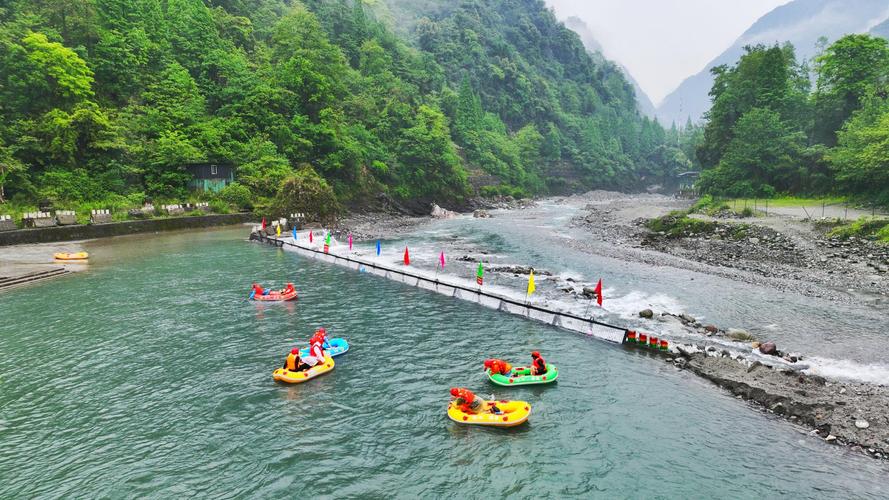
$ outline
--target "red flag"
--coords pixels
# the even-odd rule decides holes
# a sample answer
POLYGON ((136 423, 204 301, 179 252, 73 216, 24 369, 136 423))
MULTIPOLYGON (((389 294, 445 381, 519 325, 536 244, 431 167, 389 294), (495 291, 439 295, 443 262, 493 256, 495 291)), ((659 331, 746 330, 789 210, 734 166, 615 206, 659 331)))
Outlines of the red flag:
POLYGON ((597 303, 601 308, 603 299, 602 294, 602 281, 600 278, 595 289, 595 292, 597 300, 597 303))
POLYGON ((404 254, 404 265, 410 265, 410 260, 408 248, 406 246, 404 254))
POLYGON ((262 218, 261 229, 264 230, 266 229, 266 221, 265 217, 262 218))
POLYGON ((310 229, 309 238, 309 242, 312 243, 313 241, 313 234, 311 230, 310 229))

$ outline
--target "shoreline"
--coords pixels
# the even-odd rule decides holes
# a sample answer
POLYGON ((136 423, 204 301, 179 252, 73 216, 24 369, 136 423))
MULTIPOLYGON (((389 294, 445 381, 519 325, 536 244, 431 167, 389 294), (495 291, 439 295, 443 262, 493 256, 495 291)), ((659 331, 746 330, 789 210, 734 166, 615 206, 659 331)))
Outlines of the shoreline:
POLYGON ((251 213, 236 213, 234 214, 212 214, 196 216, 173 217, 94 224, 63 226, 56 226, 43 228, 20 229, 9 231, 0 232, 0 247, 46 243, 56 243, 87 240, 134 234, 174 230, 206 228, 250 222, 256 217, 251 213))

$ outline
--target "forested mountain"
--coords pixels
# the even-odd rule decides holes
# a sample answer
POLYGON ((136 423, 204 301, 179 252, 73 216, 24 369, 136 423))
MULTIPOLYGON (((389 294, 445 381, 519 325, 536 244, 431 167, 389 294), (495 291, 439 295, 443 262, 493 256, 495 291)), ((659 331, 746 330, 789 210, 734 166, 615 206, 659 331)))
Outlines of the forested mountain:
POLYGON ((690 117, 695 121, 700 120, 711 104, 708 94, 714 81, 711 68, 721 65, 734 63, 744 52, 744 47, 750 45, 791 42, 796 49, 796 57, 799 62, 807 61, 819 52, 819 38, 826 37, 830 43, 847 34, 868 32, 873 26, 889 18, 889 3, 885 0, 795 0, 787 4, 776 8, 758 20, 730 47, 697 74, 687 79, 658 106, 657 115, 662 123, 683 123, 690 117))
MULTIPOLYGON (((603 64, 607 63, 603 48, 586 24, 579 17, 571 16, 564 20, 566 26, 577 33, 580 37, 582 42, 587 49, 598 63, 603 64)), ((624 74, 624 76, 633 87, 638 109, 643 115, 650 118, 654 118, 656 114, 656 109, 652 101, 632 75, 628 68, 616 61, 613 63, 618 65, 624 74)))
POLYGON ((665 130, 637 113, 632 89, 615 65, 594 62, 574 33, 561 25, 539 0, 405 2, 400 14, 413 21, 401 26, 409 44, 387 27, 386 12, 347 0, 71 0, 65 2, 12 0, 0 6, 0 188, 20 206, 46 199, 59 202, 94 201, 114 206, 188 197, 185 163, 222 160, 234 164, 237 182, 220 196, 237 205, 280 203, 284 183, 310 183, 332 191, 341 202, 360 203, 382 191, 402 200, 458 204, 478 187, 482 193, 529 194, 597 187, 630 187, 657 180, 688 163, 680 151, 665 144, 665 130))

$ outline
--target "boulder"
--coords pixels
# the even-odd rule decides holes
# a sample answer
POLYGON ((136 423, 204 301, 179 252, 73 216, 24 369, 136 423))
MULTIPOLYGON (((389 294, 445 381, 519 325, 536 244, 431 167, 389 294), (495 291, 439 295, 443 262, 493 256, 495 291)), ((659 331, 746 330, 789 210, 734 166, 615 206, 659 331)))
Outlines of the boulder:
MULTIPOLYGON (((653 318, 653 311, 650 309, 645 309, 639 312, 639 316, 646 319, 650 319, 653 318)), ((587 289, 585 287, 584 291, 584 295, 586 295, 586 291, 587 289)))
POLYGON ((696 321, 695 318, 690 315, 686 313, 679 314, 679 318, 685 323, 693 323, 696 321))
POLYGON ((432 208, 430 213, 431 217, 439 219, 451 219, 456 217, 457 215, 456 213, 448 210, 441 207, 436 204, 432 204, 432 208))
POLYGON ((868 421, 863 419, 858 419, 860 420, 856 420, 855 425, 858 429, 865 429, 869 428, 869 423, 868 421))
POLYGON ((762 354, 771 355, 776 355, 777 351, 776 345, 772 342, 766 342, 759 345, 759 350, 762 354))
POLYGON ((703 328, 708 332, 711 333, 715 333, 719 330, 718 329, 716 326, 712 325, 707 325, 703 328))
POLYGON ((491 216, 486 210, 482 209, 478 209, 473 212, 473 217, 476 218, 490 218, 491 216))

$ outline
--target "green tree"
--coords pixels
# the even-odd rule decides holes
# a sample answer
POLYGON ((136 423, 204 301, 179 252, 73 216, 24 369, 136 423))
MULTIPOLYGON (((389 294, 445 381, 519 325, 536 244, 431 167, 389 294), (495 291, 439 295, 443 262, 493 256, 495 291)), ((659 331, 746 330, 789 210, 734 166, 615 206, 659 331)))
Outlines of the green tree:
POLYGON ((883 96, 873 95, 864 99, 864 104, 861 110, 855 113, 838 135, 838 145, 827 155, 835 170, 837 179, 845 190, 852 193, 863 193, 878 199, 884 204, 889 204, 889 99, 883 96))
POLYGON ((836 144, 836 133, 855 110, 859 109, 863 98, 876 86, 889 83, 889 41, 883 38, 862 34, 846 35, 829 46, 823 54, 816 58, 817 84, 814 96, 818 117, 815 123, 815 139, 829 146, 836 144))
POLYGON ((701 189, 706 192, 734 196, 771 196, 778 192, 797 191, 800 187, 800 164, 799 157, 805 145, 805 137, 803 133, 795 130, 782 120, 778 112, 765 108, 754 108, 743 115, 734 127, 733 138, 717 168, 704 172, 699 182, 701 189))

